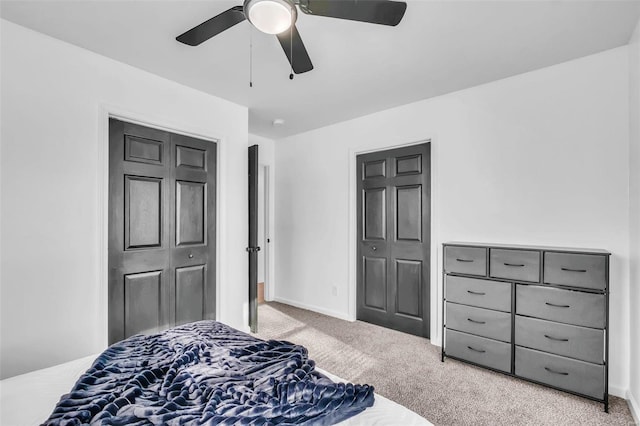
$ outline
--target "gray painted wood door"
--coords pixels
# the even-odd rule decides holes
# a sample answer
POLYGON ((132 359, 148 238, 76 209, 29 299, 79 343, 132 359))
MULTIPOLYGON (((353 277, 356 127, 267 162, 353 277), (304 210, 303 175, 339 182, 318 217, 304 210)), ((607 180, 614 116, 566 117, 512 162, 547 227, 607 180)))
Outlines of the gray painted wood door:
POLYGON ((361 155, 357 157, 358 224, 357 311, 358 319, 412 334, 429 337, 430 297, 430 143, 361 155))
POLYGON ((257 333, 258 327, 257 294, 258 264, 258 252, 260 248, 258 244, 258 160, 259 145, 254 145, 249 147, 248 152, 248 244, 247 250, 249 257, 249 267, 248 271, 249 283, 249 324, 251 332, 257 333))
POLYGON ((215 313, 216 171, 216 147, 215 143, 116 120, 109 119, 109 299, 108 314, 109 344, 138 333, 149 334, 180 324, 205 319, 215 319, 215 313))

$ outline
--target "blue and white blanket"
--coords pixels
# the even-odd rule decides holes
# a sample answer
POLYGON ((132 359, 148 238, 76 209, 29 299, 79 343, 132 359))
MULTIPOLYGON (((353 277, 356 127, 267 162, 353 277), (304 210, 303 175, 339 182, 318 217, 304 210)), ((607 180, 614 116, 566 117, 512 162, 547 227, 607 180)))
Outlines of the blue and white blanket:
POLYGON ((339 422, 361 412, 375 402, 373 386, 335 383, 313 369, 315 362, 309 359, 306 348, 283 341, 264 341, 214 321, 200 321, 171 329, 159 334, 148 336, 137 335, 112 345, 97 358, 90 369, 82 375, 68 394, 64 395, 45 424, 50 425, 78 425, 82 424, 123 425, 161 424, 166 425, 256 425, 289 424, 324 425, 339 422))

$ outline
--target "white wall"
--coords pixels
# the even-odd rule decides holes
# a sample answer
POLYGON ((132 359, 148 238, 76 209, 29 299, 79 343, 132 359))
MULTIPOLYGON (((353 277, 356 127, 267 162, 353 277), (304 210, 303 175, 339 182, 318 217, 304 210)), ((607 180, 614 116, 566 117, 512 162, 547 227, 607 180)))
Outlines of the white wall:
MULTIPOLYGON (((355 279, 353 250, 348 249, 355 230, 350 227, 350 178, 355 152, 431 139, 434 172, 432 236, 437 250, 431 262, 439 281, 441 276, 440 243, 453 240, 604 248, 611 251, 611 392, 623 395, 629 384, 629 247, 628 150, 628 49, 624 47, 436 98, 414 103, 276 141, 276 250, 276 299, 344 318, 354 318, 355 279), (332 296, 331 286, 338 287, 338 296, 332 296)), ((432 282, 432 341, 440 341, 440 282, 432 282)))
POLYGON ((2 77, 2 184, 1 367, 2 378, 102 351, 107 342, 106 269, 102 269, 106 243, 103 237, 106 216, 104 198, 104 156, 107 110, 115 110, 143 121, 206 137, 219 138, 218 270, 219 319, 235 327, 247 328, 247 266, 246 246, 247 232, 247 173, 248 113, 246 108, 208 95, 2 20, 1 69, 2 77))
POLYGON ((275 164, 275 143, 273 140, 257 135, 253 134, 249 134, 249 145, 259 145, 259 164, 263 165, 272 166, 275 164))
POLYGON ((273 140, 253 134, 249 134, 249 145, 258 145, 258 156, 260 172, 259 175, 259 203, 261 207, 259 210, 259 230, 264 232, 259 232, 258 244, 262 249, 259 253, 258 278, 258 282, 266 282, 265 291, 265 300, 273 300, 274 289, 275 249, 274 242, 275 216, 274 204, 275 194, 275 146, 273 140), (266 224, 264 218, 264 208, 263 199, 266 194, 266 201, 267 217, 266 224), (266 243, 266 239, 270 239, 271 243, 266 243), (265 193, 265 183, 267 188, 265 193))
POLYGON ((640 20, 629 43, 630 123, 629 179, 630 213, 630 309, 631 316, 630 339, 630 391, 628 396, 633 408, 636 418, 636 422, 640 422, 640 287, 640 20))

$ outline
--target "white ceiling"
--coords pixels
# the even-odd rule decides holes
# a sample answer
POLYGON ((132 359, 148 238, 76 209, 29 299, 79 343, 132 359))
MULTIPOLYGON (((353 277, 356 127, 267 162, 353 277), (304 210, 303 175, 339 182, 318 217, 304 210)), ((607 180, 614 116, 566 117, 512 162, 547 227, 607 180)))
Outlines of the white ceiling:
POLYGON ((249 88, 249 48, 250 26, 246 21, 194 48, 174 41, 177 35, 233 6, 241 4, 243 0, 181 1, 3 1, 0 11, 3 18, 208 93, 248 106, 250 110, 249 129, 252 133, 276 139, 419 100, 458 90, 580 57, 626 44, 640 15, 640 0, 618 1, 510 1, 409 0, 405 18, 396 28, 300 14, 297 25, 315 67, 312 71, 289 80, 289 64, 276 38, 253 30, 253 88, 249 88), (285 126, 274 127, 270 124, 275 117, 285 119, 285 126))

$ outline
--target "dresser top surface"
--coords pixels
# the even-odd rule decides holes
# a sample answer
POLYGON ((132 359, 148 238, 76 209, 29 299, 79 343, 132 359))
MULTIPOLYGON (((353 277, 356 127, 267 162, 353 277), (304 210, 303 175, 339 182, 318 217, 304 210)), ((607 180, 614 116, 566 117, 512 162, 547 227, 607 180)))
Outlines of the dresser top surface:
POLYGON ((443 243, 443 246, 456 246, 479 247, 484 247, 505 249, 534 250, 559 252, 580 253, 589 254, 608 255, 612 254, 608 251, 603 249, 567 247, 545 246, 530 245, 508 244, 489 243, 452 241, 443 243))

